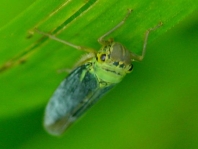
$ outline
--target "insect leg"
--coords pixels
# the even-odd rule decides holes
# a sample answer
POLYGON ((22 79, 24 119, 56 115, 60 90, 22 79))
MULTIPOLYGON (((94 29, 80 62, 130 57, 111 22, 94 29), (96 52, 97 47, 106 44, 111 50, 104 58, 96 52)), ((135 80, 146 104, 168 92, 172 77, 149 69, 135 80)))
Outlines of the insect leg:
POLYGON ((84 55, 81 57, 82 58, 78 60, 73 66, 74 67, 67 69, 69 68, 65 69, 62 69, 58 70, 58 74, 59 73, 65 72, 70 73, 79 66, 85 64, 86 62, 90 62, 95 56, 95 54, 93 53, 88 53, 84 55))
POLYGON ((71 47, 76 48, 74 49, 85 51, 91 53, 96 53, 96 51, 94 49, 88 48, 81 46, 76 45, 69 42, 65 40, 63 40, 52 35, 41 31, 37 29, 35 29, 35 33, 36 32, 40 34, 48 37, 54 40, 62 43, 71 47))
POLYGON ((110 30, 99 38, 98 41, 100 44, 105 44, 104 38, 113 32, 125 23, 126 20, 129 16, 132 11, 131 9, 128 9, 128 11, 126 15, 123 20, 110 30))
POLYGON ((142 61, 144 58, 146 52, 146 48, 148 37, 150 32, 155 30, 164 24, 161 22, 156 26, 147 30, 145 36, 143 45, 142 54, 140 55, 134 54, 136 53, 131 53, 131 58, 136 61, 142 61))

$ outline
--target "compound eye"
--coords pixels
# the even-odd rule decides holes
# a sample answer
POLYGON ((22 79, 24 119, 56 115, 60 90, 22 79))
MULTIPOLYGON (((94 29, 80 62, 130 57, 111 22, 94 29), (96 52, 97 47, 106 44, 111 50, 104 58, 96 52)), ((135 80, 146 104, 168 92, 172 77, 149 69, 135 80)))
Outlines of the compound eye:
POLYGON ((113 62, 113 65, 118 66, 119 64, 119 62, 113 62))
POLYGON ((131 72, 133 70, 133 66, 132 63, 128 71, 131 72))
POLYGON ((106 57, 106 54, 102 54, 100 57, 101 62, 102 61, 105 61, 106 57))

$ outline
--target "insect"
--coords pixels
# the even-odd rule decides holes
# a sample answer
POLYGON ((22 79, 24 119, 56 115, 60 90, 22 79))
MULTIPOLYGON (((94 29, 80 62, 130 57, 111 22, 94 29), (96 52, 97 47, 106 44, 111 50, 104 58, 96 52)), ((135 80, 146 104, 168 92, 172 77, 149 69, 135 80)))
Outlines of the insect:
POLYGON ((126 20, 131 12, 130 9, 127 14, 122 21, 118 23, 115 27, 110 30, 98 39, 98 42, 102 45, 101 50, 97 51, 79 46, 75 45, 71 43, 60 39, 52 35, 37 30, 37 32, 52 39, 63 43, 76 49, 86 51, 91 53, 80 61, 80 65, 79 65, 70 73, 68 77, 64 79, 56 90, 46 106, 44 118, 44 127, 50 134, 55 135, 60 135, 77 119, 88 109, 93 105, 107 92, 111 89, 122 80, 124 76, 132 71, 133 67, 132 62, 135 61, 142 61, 145 55, 148 36, 150 31, 157 29, 162 23, 146 31, 143 47, 141 56, 127 50, 121 43, 115 42, 111 39, 107 40, 104 40, 105 37, 110 34, 123 25, 126 20))

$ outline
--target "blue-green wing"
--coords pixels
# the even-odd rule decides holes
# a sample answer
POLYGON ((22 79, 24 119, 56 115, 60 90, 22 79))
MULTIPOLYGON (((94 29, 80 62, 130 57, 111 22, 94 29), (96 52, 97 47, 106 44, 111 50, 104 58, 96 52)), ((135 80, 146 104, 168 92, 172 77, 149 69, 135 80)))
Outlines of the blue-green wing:
POLYGON ((44 126, 49 133, 53 135, 59 135, 63 133, 65 129, 69 126, 81 115, 90 107, 102 96, 109 90, 114 86, 114 84, 105 86, 106 87, 100 88, 100 83, 106 83, 104 82, 99 82, 94 73, 89 72, 91 66, 90 64, 86 64, 81 66, 77 68, 62 82, 54 93, 46 107, 44 121, 44 126))

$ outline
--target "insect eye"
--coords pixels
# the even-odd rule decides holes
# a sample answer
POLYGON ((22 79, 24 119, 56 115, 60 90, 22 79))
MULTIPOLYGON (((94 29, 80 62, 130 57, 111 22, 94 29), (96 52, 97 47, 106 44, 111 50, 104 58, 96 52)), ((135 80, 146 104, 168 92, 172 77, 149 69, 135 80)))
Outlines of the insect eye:
POLYGON ((132 63, 128 71, 131 72, 133 70, 133 66, 132 63))
POLYGON ((106 55, 107 54, 102 54, 100 58, 102 60, 100 61, 105 61, 106 55))
POLYGON ((113 62, 113 65, 118 66, 119 64, 119 62, 113 62))

